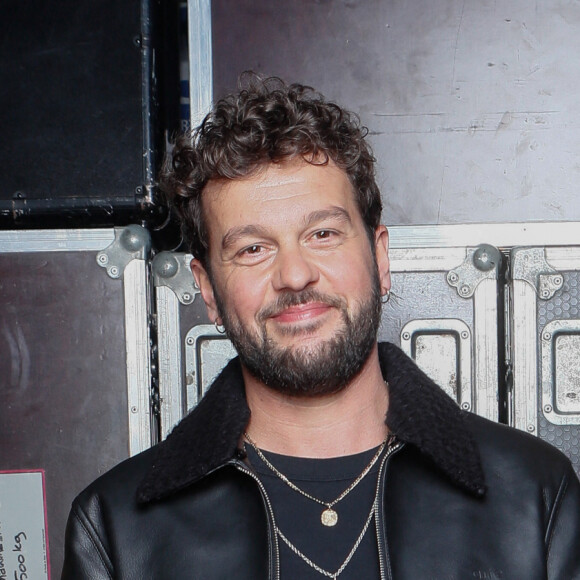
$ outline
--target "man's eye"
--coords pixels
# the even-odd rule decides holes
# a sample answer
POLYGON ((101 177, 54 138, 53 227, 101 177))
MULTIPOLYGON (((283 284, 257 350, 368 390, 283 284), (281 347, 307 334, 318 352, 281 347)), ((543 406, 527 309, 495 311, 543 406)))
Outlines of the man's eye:
POLYGON ((314 237, 321 240, 328 239, 331 237, 333 232, 329 230, 320 230, 314 234, 314 237))
POLYGON ((241 253, 247 255, 254 255, 258 254, 263 250, 262 246, 258 245, 253 245, 244 249, 241 253))

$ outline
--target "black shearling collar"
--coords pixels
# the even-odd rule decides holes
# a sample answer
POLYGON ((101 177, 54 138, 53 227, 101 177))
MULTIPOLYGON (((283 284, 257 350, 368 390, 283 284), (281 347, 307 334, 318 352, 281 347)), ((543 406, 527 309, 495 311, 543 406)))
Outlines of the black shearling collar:
MULTIPOLYGON (((465 413, 395 345, 388 343, 379 343, 379 356, 382 373, 389 386, 389 406, 386 423, 402 442, 416 447, 445 473, 452 483, 476 496, 482 496, 485 492, 484 476, 477 445, 473 436, 464 423, 465 413)), ((140 503, 161 499, 190 485, 235 456, 241 435, 249 421, 250 411, 247 404, 239 360, 235 358, 228 364, 196 407, 180 422, 166 439, 157 446, 154 462, 137 490, 137 498, 140 503)))

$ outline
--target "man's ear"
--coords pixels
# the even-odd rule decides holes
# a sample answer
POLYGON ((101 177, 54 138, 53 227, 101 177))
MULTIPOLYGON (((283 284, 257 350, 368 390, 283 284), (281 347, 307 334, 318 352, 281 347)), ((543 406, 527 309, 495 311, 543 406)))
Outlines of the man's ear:
POLYGON ((388 229, 383 225, 379 225, 375 231, 375 252, 381 290, 381 294, 384 295, 391 289, 390 263, 388 255, 389 241, 388 229))
MULTIPOLYGON (((206 306, 209 318, 212 322, 216 322, 220 316, 209 274, 199 260, 194 257, 190 263, 190 267, 197 285, 199 289, 206 306)), ((217 323, 221 324, 221 320, 217 323)))

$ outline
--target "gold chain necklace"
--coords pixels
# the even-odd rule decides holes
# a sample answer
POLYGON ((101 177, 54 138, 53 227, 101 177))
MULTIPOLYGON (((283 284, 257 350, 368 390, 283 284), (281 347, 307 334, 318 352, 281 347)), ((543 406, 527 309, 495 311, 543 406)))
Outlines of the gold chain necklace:
POLYGON ((336 525, 338 521, 338 515, 336 511, 333 507, 343 499, 359 484, 372 468, 380 456, 391 437, 389 436, 382 442, 377 451, 369 463, 358 476, 337 498, 330 502, 326 502, 306 492, 293 483, 268 460, 247 433, 248 432, 244 432, 244 437, 251 446, 263 463, 278 477, 292 489, 307 498, 325 507, 321 514, 321 523, 325 526, 331 527, 336 525))
MULTIPOLYGON (((380 483, 380 468, 379 470, 373 503, 370 511, 362 530, 353 545, 350 551, 341 565, 335 572, 331 572, 321 567, 314 562, 294 545, 281 531, 275 523, 274 525, 275 532, 288 547, 309 566, 323 576, 336 580, 347 567, 360 545, 374 516, 378 522, 380 483)), ((386 442, 388 445, 387 451, 382 461, 383 466, 387 459, 399 446, 394 436, 390 436, 386 442)))
POLYGON ((291 550, 307 564, 322 575, 332 579, 337 579, 347 566, 351 560, 360 545, 377 510, 378 502, 378 491, 379 487, 377 483, 377 488, 372 506, 362 530, 346 558, 336 572, 332 573, 319 566, 309 558, 302 552, 291 542, 286 537, 275 524, 275 530, 277 534, 291 550))

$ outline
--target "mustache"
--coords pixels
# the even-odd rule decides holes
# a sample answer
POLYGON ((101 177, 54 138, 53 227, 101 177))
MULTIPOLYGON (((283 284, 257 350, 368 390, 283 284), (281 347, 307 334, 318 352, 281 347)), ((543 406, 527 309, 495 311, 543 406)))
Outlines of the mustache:
POLYGON ((308 289, 298 292, 288 291, 278 296, 274 302, 260 310, 258 314, 258 319, 262 322, 266 319, 279 314, 288 308, 311 302, 319 302, 332 307, 338 308, 342 308, 345 304, 343 300, 337 297, 328 295, 320 292, 314 289, 308 289))

